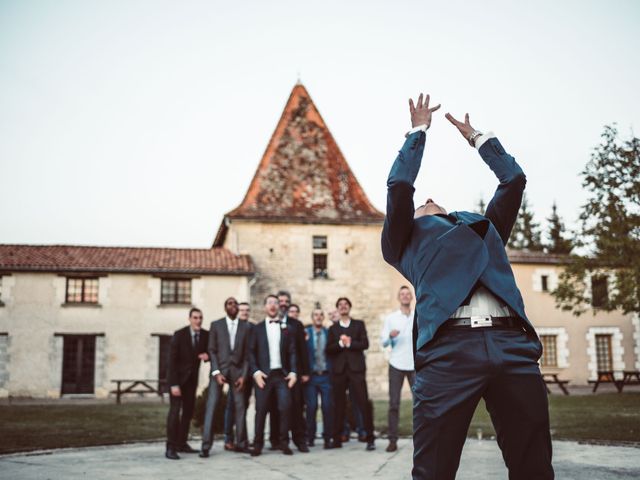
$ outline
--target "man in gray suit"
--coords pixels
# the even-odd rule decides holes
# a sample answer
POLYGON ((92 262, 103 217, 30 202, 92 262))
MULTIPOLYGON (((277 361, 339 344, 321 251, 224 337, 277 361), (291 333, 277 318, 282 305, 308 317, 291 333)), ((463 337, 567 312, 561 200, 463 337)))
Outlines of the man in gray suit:
POLYGON ((233 388, 237 394, 233 395, 236 429, 236 434, 239 441, 234 450, 241 452, 248 452, 247 445, 241 441, 247 437, 244 433, 246 408, 245 397, 242 393, 248 372, 248 361, 249 323, 238 321, 238 301, 231 296, 225 302, 226 317, 222 318, 211 323, 208 350, 211 361, 211 371, 208 395, 205 413, 204 429, 200 457, 208 457, 213 441, 213 418, 216 407, 222 393, 222 387, 225 383, 229 384, 229 388, 233 388))

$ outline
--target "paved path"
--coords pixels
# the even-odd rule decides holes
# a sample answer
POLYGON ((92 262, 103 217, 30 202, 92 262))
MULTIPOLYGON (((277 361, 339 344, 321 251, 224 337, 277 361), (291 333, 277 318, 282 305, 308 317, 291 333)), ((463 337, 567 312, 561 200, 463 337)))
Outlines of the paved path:
MULTIPOLYGON (((182 454, 181 461, 170 461, 163 458, 163 443, 152 443, 64 450, 35 454, 12 455, 0 457, 0 478, 13 480, 30 479, 83 479, 100 480, 123 479, 173 479, 206 478, 242 480, 247 479, 265 480, 364 479, 410 479, 412 449, 411 440, 399 441, 399 450, 393 454, 385 453, 386 441, 379 441, 376 452, 364 452, 364 444, 351 440, 343 449, 326 451, 316 445, 309 454, 295 453, 291 458, 268 450, 261 457, 253 458, 247 455, 221 451, 221 444, 217 443, 209 459, 202 459, 195 455, 182 454)), ((573 442, 554 442, 554 462, 557 478, 564 480, 611 480, 640 478, 640 449, 631 447, 616 447, 584 445, 573 442)), ((465 446, 457 479, 507 479, 507 474, 496 443, 490 440, 479 441, 470 439, 465 446)))

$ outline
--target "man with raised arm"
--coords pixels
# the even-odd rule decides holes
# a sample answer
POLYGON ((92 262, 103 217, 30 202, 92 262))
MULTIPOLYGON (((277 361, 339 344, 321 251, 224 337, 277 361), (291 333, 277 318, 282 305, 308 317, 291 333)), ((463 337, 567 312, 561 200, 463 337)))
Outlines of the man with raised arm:
MULTIPOLYGON (((470 421, 480 398, 484 398, 494 426, 510 479, 553 479, 547 395, 537 362, 541 354, 542 346, 524 310, 524 305, 510 266, 505 247, 518 213, 526 181, 523 171, 492 133, 483 134, 471 127, 468 113, 462 123, 447 113, 446 118, 457 128, 467 142, 478 150, 481 157, 498 178, 499 185, 484 215, 463 211, 448 212, 430 198, 415 208, 413 198, 415 180, 419 171, 432 114, 441 106, 429 107, 429 97, 421 94, 416 103, 409 101, 412 127, 391 169, 388 179, 387 213, 382 234, 383 257, 413 284, 416 294, 414 325, 414 349, 416 376, 414 387, 414 458, 412 474, 414 479, 451 479, 455 477, 470 421)), ((443 180, 454 191, 460 187, 456 179, 463 173, 452 172, 443 180)))

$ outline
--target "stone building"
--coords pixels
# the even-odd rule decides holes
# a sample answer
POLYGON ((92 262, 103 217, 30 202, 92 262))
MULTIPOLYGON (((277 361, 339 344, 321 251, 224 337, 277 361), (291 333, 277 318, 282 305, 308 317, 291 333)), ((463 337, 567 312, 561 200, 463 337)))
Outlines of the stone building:
MULTIPOLYGON (((102 247, 0 245, 0 396, 58 397, 62 395, 85 395, 105 397, 114 386, 111 379, 159 379, 165 376, 168 342, 173 331, 188 324, 188 310, 195 304, 205 312, 220 312, 226 296, 248 297, 249 281, 254 272, 250 257, 231 254, 227 249, 118 248, 102 247)), ((201 370, 201 375, 207 376, 206 368, 201 370)))
MULTIPOLYGON (((185 324, 190 305, 204 309, 206 321, 223 314, 223 299, 231 295, 251 302, 254 322, 261 320, 263 296, 283 288, 290 291, 306 323, 315 305, 331 311, 338 296, 348 296, 353 302, 352 316, 366 321, 371 346, 367 352, 368 380, 372 396, 383 397, 387 390, 387 353, 382 351, 378 338, 384 316, 396 308, 396 290, 407 282, 381 258, 380 237, 384 216, 367 198, 305 88, 295 85, 241 205, 224 215, 211 249, 129 248, 54 246, 0 245, 0 395, 46 397, 80 394, 106 396, 115 378, 164 378, 167 340, 172 331, 185 324)), ((571 381, 571 385, 585 385, 600 370, 640 370, 640 321, 637 316, 598 312, 577 317, 556 309, 550 291, 554 289, 565 259, 560 256, 524 251, 509 251, 509 257, 530 318, 540 334, 546 350, 541 361, 542 370, 571 381)), ((598 289, 606 295, 607 286, 600 283, 598 289)))

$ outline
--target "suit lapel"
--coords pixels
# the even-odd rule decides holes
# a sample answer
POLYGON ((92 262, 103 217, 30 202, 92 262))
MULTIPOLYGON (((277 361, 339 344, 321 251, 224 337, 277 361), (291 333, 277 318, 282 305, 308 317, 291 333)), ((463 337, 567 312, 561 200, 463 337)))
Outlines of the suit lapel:
MULTIPOLYGON (((229 350, 231 351, 230 338, 230 334, 227 323, 226 318, 226 317, 222 319, 222 325, 220 330, 221 334, 221 338, 229 350)), ((237 333, 236 331, 236 335, 237 337, 237 333)))

